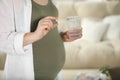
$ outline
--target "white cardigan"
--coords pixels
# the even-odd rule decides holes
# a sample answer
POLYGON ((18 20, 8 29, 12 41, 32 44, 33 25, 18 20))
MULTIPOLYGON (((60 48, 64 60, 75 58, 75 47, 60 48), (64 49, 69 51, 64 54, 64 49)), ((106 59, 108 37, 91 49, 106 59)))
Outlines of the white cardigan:
POLYGON ((32 48, 32 44, 28 45, 24 47, 23 46, 23 38, 25 33, 30 31, 30 27, 31 11, 31 0, 0 0, 0 51, 7 53, 7 57, 5 65, 5 68, 3 76, 3 80, 34 80, 33 60, 32 48))

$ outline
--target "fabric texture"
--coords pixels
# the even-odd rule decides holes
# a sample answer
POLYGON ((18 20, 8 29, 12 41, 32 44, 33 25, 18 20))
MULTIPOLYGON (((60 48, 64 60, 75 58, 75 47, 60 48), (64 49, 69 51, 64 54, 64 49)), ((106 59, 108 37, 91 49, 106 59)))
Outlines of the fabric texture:
POLYGON ((87 19, 82 20, 81 25, 83 29, 83 34, 82 39, 87 40, 91 42, 100 42, 103 37, 103 36, 107 30, 108 26, 108 24, 107 23, 103 23, 101 19, 100 21, 98 20, 99 21, 92 19, 89 18, 87 19))
MULTIPOLYGON (((54 29, 47 34, 43 39, 36 41, 38 42, 33 43, 33 54, 34 64, 34 68, 35 80, 54 80, 56 77, 58 73, 62 68, 64 64, 65 58, 65 53, 64 49, 63 42, 60 36, 57 28, 54 29)), ((33 1, 32 2, 32 14, 31 31, 35 31, 39 20, 45 17, 50 16, 58 17, 58 12, 56 8, 51 1, 52 0, 49 0, 48 4, 43 6, 44 5, 40 5, 33 1)))
POLYGON ((104 35, 104 40, 109 40, 116 39, 120 39, 120 15, 111 15, 113 16, 108 16, 104 18, 103 22, 110 25, 109 26, 109 27, 107 31, 106 35, 104 35))
POLYGON ((1 0, 0 3, 0 22, 1 20, 0 29, 0 51, 1 51, 7 54, 4 70, 3 75, 3 80, 34 80, 33 62, 32 48, 31 44, 24 47, 23 48, 23 44, 22 46, 24 34, 30 31, 30 27, 31 11, 31 0, 1 0))

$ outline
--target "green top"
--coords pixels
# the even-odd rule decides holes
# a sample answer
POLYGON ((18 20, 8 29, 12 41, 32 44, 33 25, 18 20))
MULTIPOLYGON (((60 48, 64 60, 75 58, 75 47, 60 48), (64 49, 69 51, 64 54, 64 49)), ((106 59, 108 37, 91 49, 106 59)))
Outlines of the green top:
MULTIPOLYGON (((61 38, 58 32, 58 29, 56 28, 54 29, 48 33, 45 37, 38 41, 34 43, 33 44, 33 52, 34 66, 35 80, 54 80, 54 79, 57 75, 59 71, 60 71, 64 64, 65 58, 65 52, 62 39, 61 38)), ((53 4, 51 0, 49 0, 48 4, 44 6, 38 4, 33 1, 32 2, 32 12, 31 27, 31 31, 34 31, 36 29, 38 21, 42 18, 48 16, 53 16, 57 17, 58 16, 58 12, 56 8, 53 4)))

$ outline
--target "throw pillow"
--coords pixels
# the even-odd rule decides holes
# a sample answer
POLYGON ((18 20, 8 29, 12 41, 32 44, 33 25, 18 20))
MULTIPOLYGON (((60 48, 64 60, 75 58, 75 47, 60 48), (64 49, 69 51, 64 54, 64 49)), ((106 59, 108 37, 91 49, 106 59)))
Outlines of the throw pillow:
POLYGON ((104 40, 109 40, 116 39, 120 39, 120 15, 114 15, 112 16, 108 16, 104 18, 103 22, 109 24, 109 27, 107 32, 103 39, 104 40))
POLYGON ((108 24, 104 23, 100 20, 88 19, 89 18, 82 20, 81 25, 83 28, 83 35, 82 39, 83 39, 93 42, 99 42, 102 38, 108 27, 108 24))

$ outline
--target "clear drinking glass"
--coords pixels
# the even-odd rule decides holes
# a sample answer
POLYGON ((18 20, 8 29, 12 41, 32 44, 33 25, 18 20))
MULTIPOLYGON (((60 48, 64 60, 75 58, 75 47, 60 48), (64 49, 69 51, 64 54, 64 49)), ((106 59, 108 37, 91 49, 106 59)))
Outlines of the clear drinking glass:
POLYGON ((68 16, 66 19, 68 31, 69 33, 69 38, 74 38, 72 37, 79 38, 80 36, 80 32, 81 26, 80 17, 78 16, 68 16))

